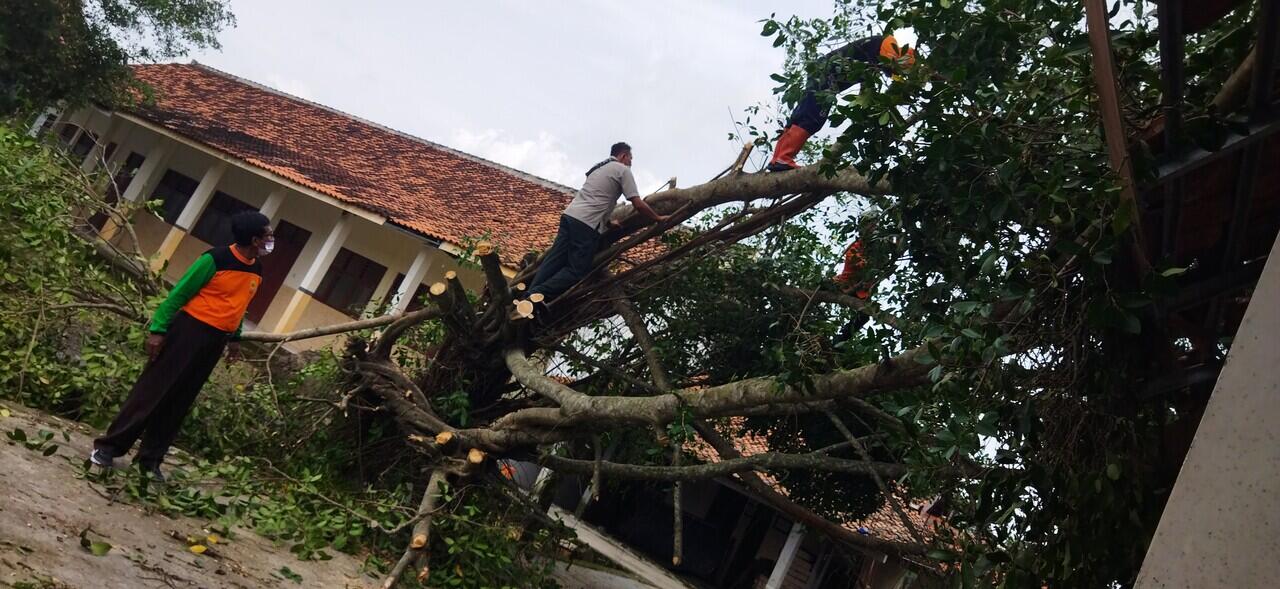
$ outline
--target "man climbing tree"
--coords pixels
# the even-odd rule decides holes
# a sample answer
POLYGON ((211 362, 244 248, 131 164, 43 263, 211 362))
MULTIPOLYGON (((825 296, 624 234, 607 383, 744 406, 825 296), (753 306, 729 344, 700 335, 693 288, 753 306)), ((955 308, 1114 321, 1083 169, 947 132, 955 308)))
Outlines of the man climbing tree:
POLYGON ((557 237, 541 264, 530 288, 530 299, 535 302, 556 297, 590 273, 601 236, 609 229, 611 216, 620 195, 624 195, 641 213, 654 222, 665 222, 670 216, 657 214, 640 196, 631 169, 633 158, 631 147, 624 141, 611 146, 610 157, 598 163, 588 170, 584 184, 561 216, 557 237))
POLYGON ((211 249, 197 259, 173 288, 151 319, 146 347, 150 360, 135 384, 132 391, 105 434, 96 440, 90 458, 93 464, 106 468, 114 467, 114 458, 124 455, 139 437, 143 439, 134 461, 142 469, 163 482, 160 464, 176 437, 182 421, 225 350, 229 361, 239 358, 239 339, 244 315, 261 281, 261 265, 257 258, 272 252, 274 241, 269 219, 258 212, 243 212, 232 218, 233 245, 211 249))
POLYGON ((786 171, 798 167, 794 159, 809 138, 826 124, 836 95, 860 82, 863 69, 853 64, 864 64, 889 74, 914 65, 916 59, 915 50, 909 47, 904 54, 893 35, 884 35, 865 38, 848 44, 819 58, 813 65, 802 97, 791 116, 786 127, 776 143, 774 153, 765 170, 772 172, 786 171))

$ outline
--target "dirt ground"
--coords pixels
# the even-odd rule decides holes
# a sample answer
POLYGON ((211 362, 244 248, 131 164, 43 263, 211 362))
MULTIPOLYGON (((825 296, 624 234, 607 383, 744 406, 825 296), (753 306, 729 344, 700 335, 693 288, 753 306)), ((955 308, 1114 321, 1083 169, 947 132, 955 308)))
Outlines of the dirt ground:
POLYGON ((207 521, 149 513, 133 504, 112 501, 75 474, 91 446, 92 433, 82 424, 55 418, 7 402, 0 407, 0 498, 0 587, 97 589, 172 588, 376 587, 377 579, 361 573, 361 561, 332 550, 332 561, 300 561, 285 547, 246 530, 232 530, 231 538, 222 538, 201 555, 188 550, 187 536, 206 537, 207 521), (16 428, 33 438, 39 430, 53 431, 56 454, 42 455, 51 443, 34 450, 8 437, 16 428), (110 543, 111 549, 99 557, 81 546, 81 531, 90 541, 110 543))

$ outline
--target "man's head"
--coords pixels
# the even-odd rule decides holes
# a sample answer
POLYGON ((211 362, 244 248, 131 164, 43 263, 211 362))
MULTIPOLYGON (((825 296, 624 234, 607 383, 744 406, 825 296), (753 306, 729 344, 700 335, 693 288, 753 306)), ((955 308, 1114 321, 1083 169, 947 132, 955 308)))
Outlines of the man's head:
POLYGON ((269 254, 274 249, 274 238, 269 219, 264 215, 255 211, 246 211, 234 215, 231 220, 231 228, 235 243, 244 252, 252 257, 269 254))
POLYGON ((632 162, 632 153, 631 146, 624 142, 619 142, 612 145, 610 153, 611 157, 628 166, 631 166, 632 162))

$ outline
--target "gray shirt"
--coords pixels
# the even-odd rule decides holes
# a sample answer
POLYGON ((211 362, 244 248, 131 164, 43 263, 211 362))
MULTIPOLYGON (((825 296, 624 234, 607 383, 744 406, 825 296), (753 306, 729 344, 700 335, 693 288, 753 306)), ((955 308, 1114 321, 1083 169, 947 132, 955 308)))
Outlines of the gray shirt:
POLYGON ((602 233, 607 231, 607 223, 615 207, 619 196, 624 195, 629 199, 639 197, 635 180, 629 167, 615 159, 611 158, 590 171, 583 186, 565 210, 564 214, 580 221, 602 233))

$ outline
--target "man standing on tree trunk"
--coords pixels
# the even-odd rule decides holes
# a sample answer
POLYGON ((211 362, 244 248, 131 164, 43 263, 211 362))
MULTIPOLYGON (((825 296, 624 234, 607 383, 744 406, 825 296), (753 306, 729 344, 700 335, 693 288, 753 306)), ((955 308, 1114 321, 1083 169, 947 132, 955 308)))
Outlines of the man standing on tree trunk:
POLYGON ((609 220, 620 195, 624 195, 636 209, 654 222, 665 222, 670 216, 657 214, 640 196, 630 168, 633 160, 630 146, 622 141, 611 146, 609 158, 597 164, 587 171, 583 186, 561 216, 556 239, 544 258, 529 289, 530 299, 537 293, 549 300, 561 294, 589 274, 602 236, 614 224, 609 220))
POLYGON ((848 44, 818 59, 813 65, 813 70, 806 83, 804 95, 793 112, 784 131, 775 144, 775 151, 766 169, 772 173, 797 168, 795 158, 811 135, 820 130, 826 123, 836 95, 861 81, 860 72, 854 64, 860 63, 890 74, 914 66, 916 58, 914 48, 902 53, 894 35, 868 37, 848 44))
POLYGON ((141 436, 141 445, 133 462, 162 482, 160 465, 178 433, 181 424, 225 349, 228 361, 235 361, 240 354, 238 341, 245 313, 261 281, 261 266, 257 258, 273 251, 274 239, 268 218, 257 212, 241 212, 230 221, 235 244, 212 249, 197 258, 159 306, 151 320, 146 345, 149 361, 107 432, 95 440, 90 459, 93 464, 106 468, 114 467, 114 458, 124 455, 141 436))

